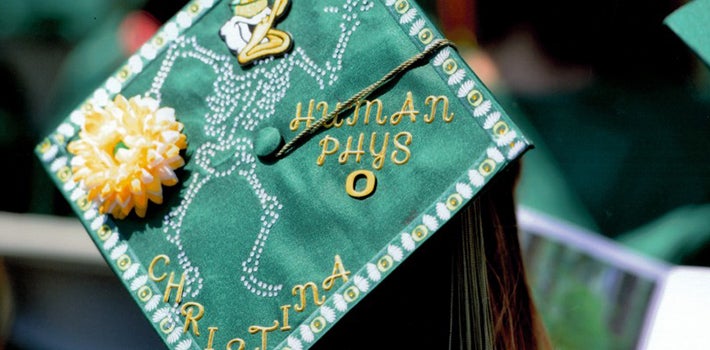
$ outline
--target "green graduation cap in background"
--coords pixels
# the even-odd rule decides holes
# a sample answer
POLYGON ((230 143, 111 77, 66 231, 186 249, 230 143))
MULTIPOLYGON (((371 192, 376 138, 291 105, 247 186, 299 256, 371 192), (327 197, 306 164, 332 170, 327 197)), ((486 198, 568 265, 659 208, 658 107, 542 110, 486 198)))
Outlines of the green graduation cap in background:
MULTIPOLYGON (((197 0, 190 2, 36 148, 37 155, 86 228, 105 259, 168 347, 178 349, 304 349, 312 346, 480 192, 492 178, 530 147, 527 141, 486 88, 412 0, 197 0)), ((360 320, 381 328, 398 315, 380 315, 380 319, 360 320)))
POLYGON ((675 11, 665 19, 664 23, 670 27, 703 61, 706 65, 710 66, 710 37, 708 34, 708 21, 710 21, 710 1, 706 0, 693 0, 675 11))

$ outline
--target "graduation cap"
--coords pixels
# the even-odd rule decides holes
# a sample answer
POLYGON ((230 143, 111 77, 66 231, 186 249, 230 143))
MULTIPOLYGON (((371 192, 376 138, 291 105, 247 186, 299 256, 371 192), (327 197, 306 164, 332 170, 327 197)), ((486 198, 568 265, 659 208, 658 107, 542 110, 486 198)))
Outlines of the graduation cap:
MULTIPOLYGON (((470 232, 479 232, 483 224, 462 214, 486 191, 492 204, 498 196, 488 185, 531 146, 455 49, 412 0, 315 0, 306 2, 286 0, 197 0, 190 2, 38 146, 36 152, 118 278, 170 349, 264 349, 349 348, 365 344, 374 349, 384 344, 445 345, 454 335, 459 343, 486 342, 491 333, 471 331, 470 301, 487 300, 490 288, 471 289, 470 270, 485 271, 486 265, 478 254, 452 254, 447 240, 434 237, 455 220, 470 232), (451 264, 467 267, 452 275, 451 264)), ((483 249, 476 235, 463 235, 467 248, 483 249)), ((476 307, 484 320, 491 312, 476 307)))
POLYGON ((664 23, 678 35, 695 53, 705 64, 710 66, 710 40, 707 35, 708 21, 710 18, 710 1, 704 0, 695 0, 688 3, 676 10, 665 19, 664 23))

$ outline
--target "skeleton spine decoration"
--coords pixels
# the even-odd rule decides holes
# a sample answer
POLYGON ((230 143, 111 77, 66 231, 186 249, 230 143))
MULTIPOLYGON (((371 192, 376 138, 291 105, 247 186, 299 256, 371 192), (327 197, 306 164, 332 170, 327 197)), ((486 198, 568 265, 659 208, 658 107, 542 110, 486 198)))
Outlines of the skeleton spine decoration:
POLYGON ((247 65, 258 59, 282 54, 290 50, 292 46, 292 40, 289 33, 274 28, 276 21, 282 18, 288 7, 290 0, 274 0, 270 7, 268 0, 232 0, 230 4, 233 15, 231 19, 220 28, 220 36, 225 42, 229 48, 237 57, 238 62, 242 65, 247 65))

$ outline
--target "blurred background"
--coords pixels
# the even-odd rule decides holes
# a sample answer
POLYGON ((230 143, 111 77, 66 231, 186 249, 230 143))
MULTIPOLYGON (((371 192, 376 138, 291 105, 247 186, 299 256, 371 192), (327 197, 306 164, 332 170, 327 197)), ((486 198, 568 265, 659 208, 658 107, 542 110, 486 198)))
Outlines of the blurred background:
MULTIPOLYGON (((673 266, 710 267, 710 75, 707 67, 663 21, 667 16, 687 2, 676 0, 599 0, 594 2, 498 0, 419 0, 420 4, 450 39, 537 147, 526 155, 518 195, 522 241, 531 285, 554 344, 559 349, 630 349, 639 345, 661 282, 673 266)), ((0 79, 5 87, 0 97, 0 156, 4 163, 0 181, 7 185, 0 200, 0 349, 156 349, 163 345, 103 261, 33 154, 33 148, 187 1, 129 0, 4 0, 0 2, 0 79)))

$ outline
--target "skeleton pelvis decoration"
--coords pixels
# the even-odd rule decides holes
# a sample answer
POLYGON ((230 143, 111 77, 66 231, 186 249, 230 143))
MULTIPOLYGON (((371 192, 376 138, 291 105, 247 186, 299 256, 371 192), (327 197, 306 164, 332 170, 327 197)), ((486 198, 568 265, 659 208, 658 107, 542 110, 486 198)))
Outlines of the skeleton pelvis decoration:
POLYGON ((268 0, 233 0, 230 4, 233 15, 231 19, 221 27, 219 34, 233 53, 237 56, 238 62, 242 65, 247 65, 258 59, 282 54, 291 49, 292 39, 289 33, 274 28, 277 22, 282 18, 288 7, 290 0, 274 0, 270 6, 268 0))

